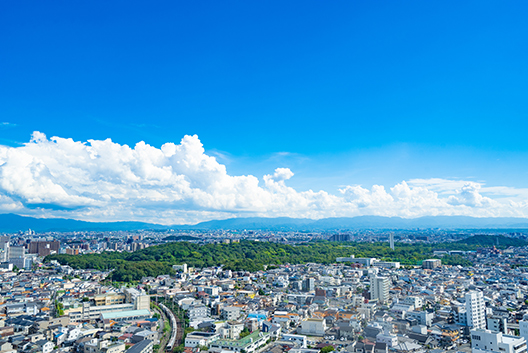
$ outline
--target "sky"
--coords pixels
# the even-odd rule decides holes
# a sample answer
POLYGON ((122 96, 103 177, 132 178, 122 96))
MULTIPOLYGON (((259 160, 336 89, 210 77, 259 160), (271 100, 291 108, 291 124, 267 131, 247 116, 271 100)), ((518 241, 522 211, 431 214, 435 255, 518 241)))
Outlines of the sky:
POLYGON ((213 219, 255 216, 272 217, 281 216, 315 218, 378 215, 410 218, 431 215, 465 215, 479 217, 528 217, 528 21, 528 3, 521 1, 451 1, 435 2, 413 1, 286 1, 216 1, 182 2, 171 1, 53 2, 1 2, 0 7, 0 212, 43 217, 57 217, 96 221, 136 220, 167 224, 190 224, 213 219))

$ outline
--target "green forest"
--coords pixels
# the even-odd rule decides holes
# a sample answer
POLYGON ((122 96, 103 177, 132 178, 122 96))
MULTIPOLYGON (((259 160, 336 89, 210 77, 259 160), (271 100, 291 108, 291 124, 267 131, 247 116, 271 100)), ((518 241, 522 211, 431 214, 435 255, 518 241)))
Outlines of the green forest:
MULTIPOLYGON (((208 244, 202 245, 186 242, 174 242, 150 247, 131 253, 106 252, 99 254, 73 255, 57 254, 47 256, 46 261, 55 260, 62 264, 67 264, 74 268, 103 270, 116 269, 110 274, 109 280, 127 282, 140 280, 142 277, 173 273, 172 265, 186 263, 190 266, 201 267, 224 265, 226 269, 256 271, 264 269, 264 265, 295 264, 312 262, 327 264, 334 263, 337 257, 347 257, 351 255, 358 257, 375 257, 385 261, 398 261, 403 265, 416 265, 425 259, 434 257, 432 251, 440 249, 463 250, 474 250, 478 247, 470 239, 468 244, 457 243, 439 244, 411 244, 397 243, 396 250, 391 250, 387 243, 328 242, 324 241, 293 245, 253 241, 242 241, 238 243, 222 244, 208 244)), ((453 255, 442 256, 442 262, 447 265, 472 265, 465 257, 453 255)))
POLYGON ((497 235, 480 234, 458 241, 457 243, 473 246, 495 246, 499 247, 520 246, 524 246, 528 245, 528 243, 524 240, 516 238, 508 237, 501 235, 497 235))

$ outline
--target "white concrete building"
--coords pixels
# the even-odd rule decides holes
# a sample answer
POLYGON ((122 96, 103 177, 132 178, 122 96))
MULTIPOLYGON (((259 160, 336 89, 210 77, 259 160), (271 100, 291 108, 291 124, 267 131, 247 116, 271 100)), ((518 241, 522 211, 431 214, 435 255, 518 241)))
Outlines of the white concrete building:
POLYGON ((487 329, 493 331, 498 331, 503 333, 506 334, 508 333, 507 320, 505 317, 497 316, 490 316, 492 317, 487 317, 486 322, 487 320, 487 329))
POLYGON ((299 348, 306 348, 307 346, 307 338, 305 335, 289 334, 283 334, 282 336, 282 340, 295 343, 299 348))
POLYGON ((410 311, 405 314, 405 319, 412 319, 416 320, 418 325, 424 325, 429 327, 432 325, 432 321, 434 317, 434 314, 426 311, 410 311))
POLYGON ((486 329, 486 323, 485 306, 482 292, 476 291, 469 291, 465 296, 466 301, 465 306, 467 318, 467 326, 478 329, 486 329))
POLYGON ((174 265, 172 266, 175 271, 182 271, 182 273, 187 273, 188 271, 188 266, 187 264, 184 264, 180 265, 174 265))
POLYGON ((423 300, 421 297, 415 296, 409 296, 404 298, 403 303, 411 305, 413 305, 415 309, 421 308, 423 305, 423 300))
POLYGON ((398 337, 394 334, 393 334, 386 332, 380 332, 376 337, 376 342, 384 343, 390 348, 394 347, 398 345, 398 337))
POLYGON ((520 336, 525 338, 525 339, 528 343, 528 314, 525 314, 522 321, 521 319, 519 322, 519 326, 520 336))
POLYGON ((203 346, 207 347, 213 342, 219 339, 220 335, 216 333, 205 332, 201 332, 193 332, 187 335, 185 339, 185 347, 190 347, 195 348, 193 347, 203 346))
POLYGON ((372 276, 370 279, 370 289, 371 299, 377 299, 379 303, 383 304, 388 302, 389 298, 389 285, 390 280, 386 277, 372 276))
POLYGON ((52 342, 45 340, 41 340, 37 342, 36 343, 39 347, 41 353, 50 353, 53 351, 54 345, 52 342))
POLYGON ((527 349, 526 346, 526 341, 524 337, 505 335, 501 332, 481 329, 473 329, 471 332, 471 337, 472 353, 526 353, 527 349))
POLYGON ((303 321, 302 320, 301 327, 301 333, 306 335, 323 336, 326 330, 327 329, 326 324, 324 319, 312 318, 310 318, 303 321))

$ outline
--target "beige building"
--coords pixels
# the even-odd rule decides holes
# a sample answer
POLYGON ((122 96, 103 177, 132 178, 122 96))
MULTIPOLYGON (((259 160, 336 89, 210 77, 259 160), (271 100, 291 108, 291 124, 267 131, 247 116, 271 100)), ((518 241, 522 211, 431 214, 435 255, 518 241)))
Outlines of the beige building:
POLYGON ((96 306, 107 305, 121 304, 125 303, 125 298, 126 298, 124 294, 110 293, 109 294, 97 295, 94 297, 94 301, 96 306))

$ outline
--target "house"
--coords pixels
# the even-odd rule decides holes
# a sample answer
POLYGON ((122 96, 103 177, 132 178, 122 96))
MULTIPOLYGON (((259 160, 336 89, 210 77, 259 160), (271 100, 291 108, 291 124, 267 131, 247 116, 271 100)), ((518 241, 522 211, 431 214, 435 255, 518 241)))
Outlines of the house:
POLYGON ((52 342, 45 340, 39 340, 41 341, 37 341, 36 343, 39 348, 39 352, 42 353, 51 353, 54 347, 54 345, 52 342))
POLYGON ((145 330, 137 332, 131 337, 131 342, 133 343, 137 343, 144 340, 150 340, 154 342, 156 342, 158 338, 157 336, 157 332, 148 330, 145 330))

